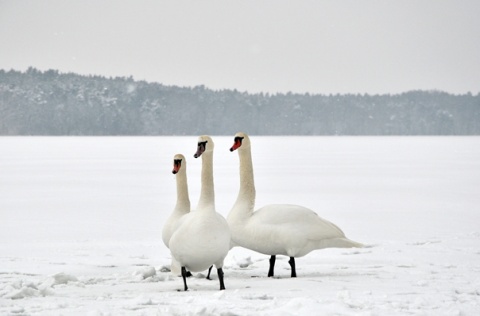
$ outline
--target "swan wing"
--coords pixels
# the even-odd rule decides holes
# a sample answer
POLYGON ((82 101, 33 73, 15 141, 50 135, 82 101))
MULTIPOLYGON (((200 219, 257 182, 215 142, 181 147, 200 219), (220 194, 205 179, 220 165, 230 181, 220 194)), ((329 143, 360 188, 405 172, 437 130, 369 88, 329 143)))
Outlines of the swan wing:
POLYGON ((251 221, 255 222, 262 225, 265 225, 265 229, 275 229, 281 235, 290 237, 301 236, 309 240, 319 240, 335 238, 343 238, 346 236, 339 227, 329 221, 322 218, 312 210, 302 206, 286 204, 272 204, 263 207, 254 212, 251 221))

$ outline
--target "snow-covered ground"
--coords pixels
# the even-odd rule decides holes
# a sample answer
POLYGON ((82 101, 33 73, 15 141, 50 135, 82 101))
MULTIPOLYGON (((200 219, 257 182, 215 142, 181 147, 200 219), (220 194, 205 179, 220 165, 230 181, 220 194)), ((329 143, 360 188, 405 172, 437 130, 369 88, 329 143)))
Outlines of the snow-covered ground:
MULTIPOLYGON (((341 227, 349 238, 369 245, 361 249, 329 249, 317 251, 297 260, 298 278, 291 279, 287 258, 278 257, 275 278, 267 278, 268 256, 236 247, 229 253, 224 270, 226 291, 220 291, 215 273, 211 282, 198 275, 188 279, 190 291, 181 293, 182 279, 169 274, 170 254, 161 241, 161 227, 175 204, 175 179, 171 172, 174 153, 183 153, 187 158, 191 200, 194 207, 199 196, 201 160, 193 158, 198 137, 118 137, 104 138, 0 137, 0 315, 480 315, 480 137, 259 137, 251 136, 257 191, 257 207, 272 203, 292 203, 307 206, 341 227)), ((238 155, 228 151, 233 142, 233 137, 215 137, 215 176, 217 211, 226 216, 236 197, 238 186, 238 155)))

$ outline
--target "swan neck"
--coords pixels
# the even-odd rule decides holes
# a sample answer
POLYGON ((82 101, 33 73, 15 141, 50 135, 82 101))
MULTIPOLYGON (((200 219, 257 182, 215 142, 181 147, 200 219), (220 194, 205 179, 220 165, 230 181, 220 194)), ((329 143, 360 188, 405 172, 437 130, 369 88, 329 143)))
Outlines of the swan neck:
POLYGON ((213 152, 205 152, 202 156, 201 186, 200 198, 197 206, 197 210, 204 209, 215 209, 214 179, 213 178, 213 152))
POLYGON ((178 174, 177 173, 176 180, 177 198, 176 207, 181 209, 190 210, 190 204, 188 188, 186 172, 182 172, 178 174))
POLYGON ((250 150, 245 150, 243 151, 239 151, 240 169, 240 187, 238 196, 233 208, 233 211, 237 213, 238 215, 242 214, 246 214, 250 215, 254 209, 256 193, 254 181, 254 175, 252 159, 251 152, 250 150))

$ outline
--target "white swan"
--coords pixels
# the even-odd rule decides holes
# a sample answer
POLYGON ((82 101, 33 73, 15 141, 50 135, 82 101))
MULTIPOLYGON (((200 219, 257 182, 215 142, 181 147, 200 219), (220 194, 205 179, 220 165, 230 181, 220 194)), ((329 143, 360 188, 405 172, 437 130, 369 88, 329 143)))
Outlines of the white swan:
MULTIPOLYGON (((176 184, 177 198, 175 207, 171 214, 163 226, 162 233, 162 239, 166 247, 169 248, 169 241, 176 227, 178 220, 184 215, 190 212, 191 207, 189 197, 187 178, 186 170, 187 166, 185 157, 181 154, 176 154, 174 157, 174 164, 172 173, 176 175, 176 184)), ((178 275, 181 273, 178 263, 172 257, 171 270, 172 273, 178 275)))
POLYGON ((162 230, 162 239, 166 247, 168 248, 170 239, 173 234, 177 221, 184 215, 190 212, 190 204, 188 188, 186 169, 187 165, 185 157, 181 154, 176 154, 174 157, 174 164, 172 173, 176 175, 176 186, 177 198, 175 207, 171 214, 165 223, 162 230))
POLYGON ((229 251, 231 238, 228 224, 223 216, 217 213, 215 209, 214 196, 213 171, 213 152, 214 144, 210 137, 206 136, 200 136, 198 144, 200 151, 197 150, 197 156, 203 155, 202 160, 202 183, 201 196, 196 210, 185 215, 178 221, 178 225, 170 240, 169 244, 172 255, 180 263, 185 291, 188 290, 186 279, 187 271, 198 272, 205 270, 215 264, 217 269, 220 285, 220 291, 225 289, 223 274, 223 262, 229 251))
POLYGON ((268 277, 273 277, 276 255, 284 255, 290 257, 289 263, 291 267, 291 277, 296 277, 295 257, 301 257, 316 249, 335 247, 362 247, 362 244, 353 241, 346 238, 342 230, 332 223, 320 217, 313 211, 302 206, 285 204, 267 205, 254 212, 256 191, 255 190, 250 139, 245 133, 236 133, 234 140, 234 144, 229 151, 238 150, 240 165, 240 188, 237 199, 227 218, 231 232, 233 245, 250 249, 271 256, 268 277))
MULTIPOLYGON (((202 155, 201 193, 196 209, 211 208, 215 209, 215 195, 214 191, 213 168, 213 158, 214 142, 208 135, 203 135, 199 137, 197 144, 197 150, 195 154, 194 153, 194 158, 198 158, 202 155)), ((208 270, 207 279, 211 279, 210 278, 212 266, 208 270)))

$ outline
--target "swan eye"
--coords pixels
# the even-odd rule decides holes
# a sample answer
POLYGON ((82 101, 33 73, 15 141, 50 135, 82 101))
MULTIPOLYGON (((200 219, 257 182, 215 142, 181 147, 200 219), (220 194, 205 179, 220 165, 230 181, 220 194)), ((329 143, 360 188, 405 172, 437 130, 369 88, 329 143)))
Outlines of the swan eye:
POLYGON ((182 159, 174 159, 174 165, 177 166, 181 165, 182 159))
POLYGON ((198 147, 202 147, 204 150, 206 147, 206 143, 207 145, 208 141, 203 141, 205 142, 198 142, 198 147))
POLYGON ((242 140, 245 138, 243 137, 238 136, 234 138, 235 143, 236 142, 238 142, 242 143, 242 140))

